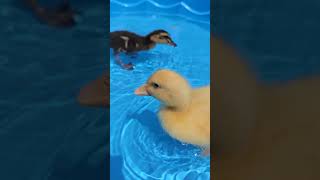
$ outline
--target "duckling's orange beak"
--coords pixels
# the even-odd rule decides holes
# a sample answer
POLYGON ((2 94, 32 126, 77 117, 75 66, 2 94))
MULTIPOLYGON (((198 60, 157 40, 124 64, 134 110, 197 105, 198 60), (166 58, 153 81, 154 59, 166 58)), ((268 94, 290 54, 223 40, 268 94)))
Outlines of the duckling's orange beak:
POLYGON ((150 94, 148 92, 146 86, 148 85, 144 85, 136 89, 134 93, 139 96, 150 96, 150 94))

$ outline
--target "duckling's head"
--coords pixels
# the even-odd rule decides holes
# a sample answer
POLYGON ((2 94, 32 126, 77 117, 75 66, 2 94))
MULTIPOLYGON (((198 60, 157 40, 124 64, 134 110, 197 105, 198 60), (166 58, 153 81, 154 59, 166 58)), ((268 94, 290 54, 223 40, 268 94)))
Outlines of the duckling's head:
POLYGON ((135 94, 142 96, 152 96, 160 101, 167 107, 176 109, 183 110, 187 109, 190 104, 191 100, 191 88, 188 82, 180 75, 170 70, 160 70, 151 75, 147 82, 147 83, 136 89, 135 94))
POLYGON ((166 44, 176 47, 177 45, 171 38, 168 32, 164 30, 156 30, 152 32, 146 37, 152 42, 162 44, 166 44))

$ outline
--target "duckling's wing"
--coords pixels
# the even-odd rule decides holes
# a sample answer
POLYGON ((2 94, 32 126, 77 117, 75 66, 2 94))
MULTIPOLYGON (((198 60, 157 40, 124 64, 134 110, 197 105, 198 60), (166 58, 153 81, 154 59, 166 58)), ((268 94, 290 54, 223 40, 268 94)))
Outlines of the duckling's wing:
POLYGON ((134 52, 138 50, 140 48, 143 37, 140 36, 134 33, 133 33, 126 31, 117 31, 115 32, 111 32, 110 34, 110 38, 111 42, 110 44, 111 48, 118 50, 120 49, 128 53, 134 52))
POLYGON ((141 39, 129 39, 127 48, 127 52, 130 53, 138 51, 142 49, 144 45, 143 42, 143 40, 141 39))

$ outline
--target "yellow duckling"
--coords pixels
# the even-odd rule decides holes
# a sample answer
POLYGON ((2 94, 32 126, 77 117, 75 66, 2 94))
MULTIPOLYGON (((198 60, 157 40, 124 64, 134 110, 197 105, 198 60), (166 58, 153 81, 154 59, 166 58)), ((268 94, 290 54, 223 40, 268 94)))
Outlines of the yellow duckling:
POLYGON ((187 81, 181 75, 169 70, 159 70, 152 75, 148 80, 146 84, 138 88, 135 92, 136 95, 145 96, 152 96, 162 102, 162 106, 158 114, 162 126, 170 136, 180 141, 202 147, 204 150, 203 154, 207 156, 210 152, 210 86, 192 89, 187 81))

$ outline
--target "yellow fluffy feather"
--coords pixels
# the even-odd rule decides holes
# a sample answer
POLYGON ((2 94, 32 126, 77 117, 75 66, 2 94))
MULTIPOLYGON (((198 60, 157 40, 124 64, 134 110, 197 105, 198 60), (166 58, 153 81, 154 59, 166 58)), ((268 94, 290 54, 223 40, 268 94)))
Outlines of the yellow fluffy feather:
POLYGON ((141 95, 150 95, 162 102, 162 106, 158 114, 162 126, 170 136, 180 141, 205 148, 205 154, 209 154, 210 142, 210 86, 192 89, 187 81, 180 75, 170 70, 159 70, 152 75, 148 80, 147 83, 136 90, 134 94, 141 95))

